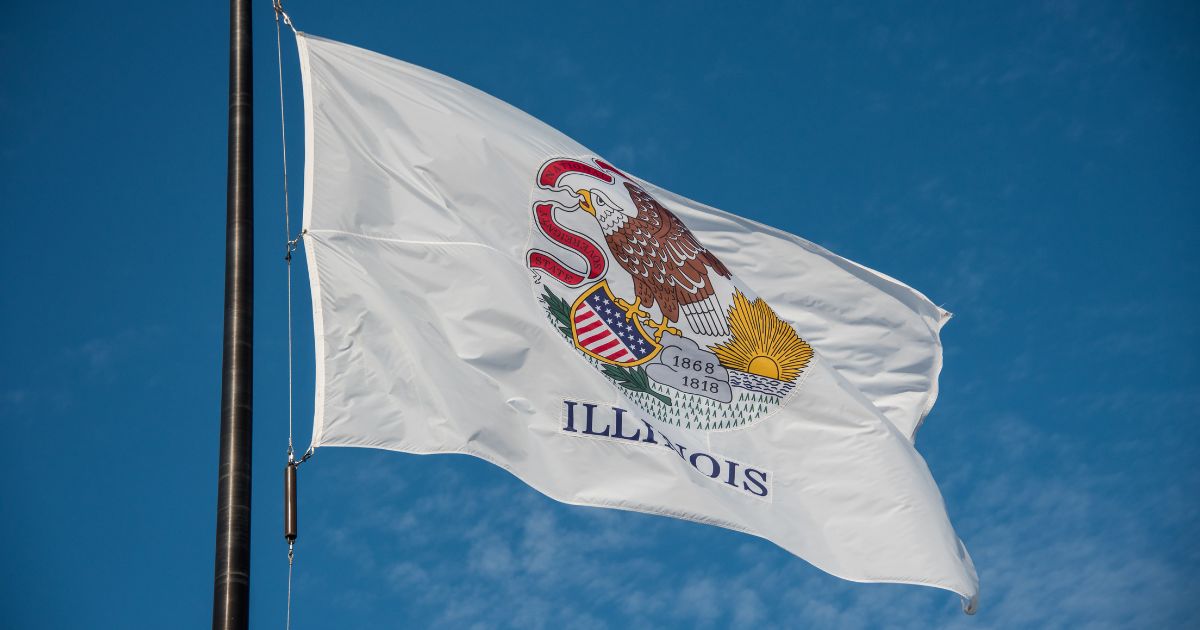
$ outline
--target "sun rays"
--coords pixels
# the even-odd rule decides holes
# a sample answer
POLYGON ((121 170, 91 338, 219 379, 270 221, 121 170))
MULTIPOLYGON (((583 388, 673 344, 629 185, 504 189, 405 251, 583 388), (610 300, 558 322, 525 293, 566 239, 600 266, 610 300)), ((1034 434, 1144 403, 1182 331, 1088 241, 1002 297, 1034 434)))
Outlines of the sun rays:
POLYGON ((719 343, 710 347, 724 367, 782 381, 794 381, 808 364, 813 356, 812 348, 760 298, 751 302, 738 290, 734 297, 734 304, 729 309, 731 340, 719 343))

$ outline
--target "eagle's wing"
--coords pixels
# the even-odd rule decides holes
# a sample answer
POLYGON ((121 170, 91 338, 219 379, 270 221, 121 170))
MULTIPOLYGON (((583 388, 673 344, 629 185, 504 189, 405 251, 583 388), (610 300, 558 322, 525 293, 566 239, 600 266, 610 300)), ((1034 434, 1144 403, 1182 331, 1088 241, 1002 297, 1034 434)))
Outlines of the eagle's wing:
MULTIPOLYGON (((642 249, 654 256, 656 273, 650 279, 668 285, 655 291, 655 295, 673 293, 674 301, 681 305, 691 325, 699 332, 715 335, 727 333, 721 307, 714 295, 714 288, 709 278, 710 269, 725 277, 730 277, 730 271, 717 257, 703 247, 680 219, 638 186, 627 182, 625 185, 639 211, 638 218, 630 221, 618 233, 629 232, 642 249)), ((673 321, 677 321, 677 314, 668 313, 664 306, 664 313, 673 321)))

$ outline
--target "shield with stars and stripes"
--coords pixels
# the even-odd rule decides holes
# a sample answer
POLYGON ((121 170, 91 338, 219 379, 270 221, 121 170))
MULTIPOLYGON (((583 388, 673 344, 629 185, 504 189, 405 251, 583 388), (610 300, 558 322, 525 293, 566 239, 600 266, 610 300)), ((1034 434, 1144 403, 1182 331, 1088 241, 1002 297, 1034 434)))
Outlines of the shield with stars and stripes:
POLYGON ((619 306, 606 281, 601 281, 583 293, 576 299, 571 312, 571 325, 574 344, 587 355, 605 363, 623 366, 635 366, 650 360, 661 350, 661 345, 645 331, 638 317, 629 317, 624 309, 619 306))

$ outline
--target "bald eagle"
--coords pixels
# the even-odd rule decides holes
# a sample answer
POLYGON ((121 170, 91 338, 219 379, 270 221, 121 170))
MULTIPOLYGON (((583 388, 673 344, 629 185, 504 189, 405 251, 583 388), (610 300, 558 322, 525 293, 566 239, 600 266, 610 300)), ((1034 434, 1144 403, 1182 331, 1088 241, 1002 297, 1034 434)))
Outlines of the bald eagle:
POLYGON ((579 197, 579 208, 594 216, 599 223, 609 248, 619 265, 632 276, 636 301, 622 304, 629 316, 646 315, 639 307, 651 308, 657 303, 663 315, 663 322, 654 325, 660 337, 664 330, 679 333, 669 327, 668 322, 678 322, 681 310, 691 329, 698 333, 713 336, 727 336, 728 330, 723 310, 714 292, 710 271, 729 279, 730 271, 719 259, 700 244, 682 221, 639 186, 631 182, 623 182, 635 207, 622 208, 604 191, 593 188, 576 190, 579 197))

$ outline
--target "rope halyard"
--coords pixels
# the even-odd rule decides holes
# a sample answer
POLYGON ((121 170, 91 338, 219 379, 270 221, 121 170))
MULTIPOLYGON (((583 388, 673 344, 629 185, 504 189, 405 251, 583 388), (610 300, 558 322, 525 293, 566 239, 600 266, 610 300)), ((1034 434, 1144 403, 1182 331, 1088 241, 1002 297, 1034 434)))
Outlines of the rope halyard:
POLYGON ((288 380, 288 456, 290 462, 293 452, 293 324, 292 301, 292 272, 291 268, 292 254, 296 247, 297 239, 293 239, 290 224, 290 204, 288 182, 287 151, 282 62, 280 17, 283 16, 288 25, 292 25, 283 10, 281 0, 273 0, 273 7, 275 14, 277 54, 277 68, 281 130, 282 186, 284 201, 285 240, 287 248, 285 259, 287 270, 287 326, 288 380))
POLYGON ((288 565, 287 588, 287 600, 285 626, 285 630, 290 630, 291 614, 292 581, 294 561, 294 543, 289 542, 288 547, 288 565))
POLYGON ((287 316, 287 376, 288 380, 287 397, 288 438, 287 443, 287 463, 285 483, 285 534, 288 544, 288 563, 285 629, 290 630, 295 533, 294 513, 295 509, 295 472, 299 465, 313 454, 311 447, 299 461, 295 461, 294 442, 294 346, 292 260, 302 235, 293 238, 290 223, 290 204, 288 184, 287 145, 282 69, 281 20, 296 34, 296 30, 289 17, 283 10, 281 0, 272 0, 275 16, 281 138, 283 203, 286 251, 285 255, 287 316))

